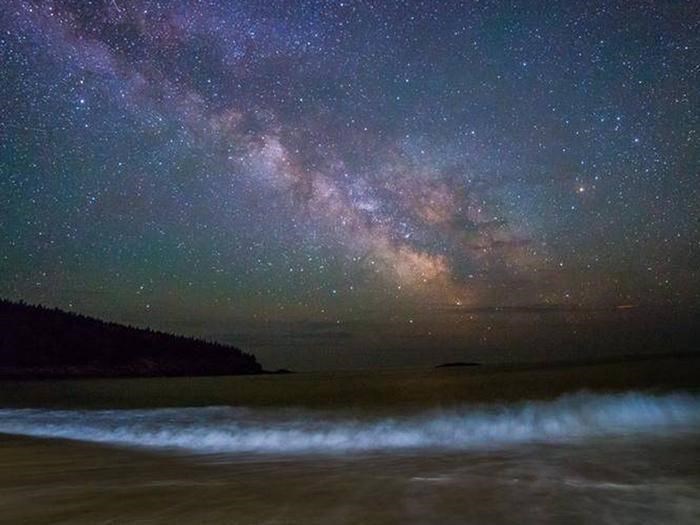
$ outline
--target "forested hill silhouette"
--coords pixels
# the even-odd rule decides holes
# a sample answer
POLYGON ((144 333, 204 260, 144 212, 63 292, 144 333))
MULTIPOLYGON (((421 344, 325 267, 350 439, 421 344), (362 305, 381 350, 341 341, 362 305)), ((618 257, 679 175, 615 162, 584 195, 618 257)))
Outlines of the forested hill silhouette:
POLYGON ((13 302, 0 299, 0 377, 33 378, 108 376, 170 376, 252 374, 264 372, 255 357, 230 346, 108 322, 59 310, 13 302))

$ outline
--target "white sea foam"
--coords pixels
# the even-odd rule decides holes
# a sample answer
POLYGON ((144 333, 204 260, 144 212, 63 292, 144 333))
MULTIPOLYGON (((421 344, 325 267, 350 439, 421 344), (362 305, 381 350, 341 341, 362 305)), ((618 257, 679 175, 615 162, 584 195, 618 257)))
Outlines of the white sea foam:
POLYGON ((363 452, 388 452, 413 449, 459 449, 499 448, 522 444, 546 442, 554 443, 622 435, 670 435, 683 431, 700 432, 700 396, 684 394, 651 395, 629 393, 616 395, 577 394, 546 402, 523 402, 509 405, 465 407, 447 411, 431 411, 387 417, 356 418, 309 410, 282 411, 221 407, 134 410, 82 410, 0 409, 0 433, 66 439, 138 447, 181 449, 201 453, 242 453, 297 454, 363 452))

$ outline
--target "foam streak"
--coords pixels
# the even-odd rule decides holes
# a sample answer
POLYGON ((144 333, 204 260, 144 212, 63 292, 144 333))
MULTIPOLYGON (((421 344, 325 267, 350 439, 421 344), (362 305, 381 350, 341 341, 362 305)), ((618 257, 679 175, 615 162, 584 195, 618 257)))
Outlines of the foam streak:
POLYGON ((0 432, 38 437, 59 438, 116 445, 162 449, 179 449, 197 453, 327 454, 357 452, 387 452, 416 449, 470 450, 488 448, 501 448, 530 443, 561 443, 603 437, 633 435, 660 436, 682 431, 700 432, 700 396, 673 394, 658 396, 631 393, 616 395, 598 395, 582 394, 567 396, 548 402, 531 402, 475 408, 465 407, 448 411, 433 411, 393 417, 356 419, 316 411, 296 410, 276 411, 226 407, 126 410, 72 411, 33 409, 0 409, 0 432))

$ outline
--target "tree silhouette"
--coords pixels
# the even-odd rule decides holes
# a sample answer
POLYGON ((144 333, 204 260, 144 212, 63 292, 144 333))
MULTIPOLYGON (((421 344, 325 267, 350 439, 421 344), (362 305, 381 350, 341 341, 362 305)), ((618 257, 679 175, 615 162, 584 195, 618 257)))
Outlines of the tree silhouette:
POLYGON ((103 321, 85 316, 54 309, 0 300, 0 376, 10 377, 127 376, 168 376, 245 374, 262 373, 262 368, 253 356, 231 346, 103 321))

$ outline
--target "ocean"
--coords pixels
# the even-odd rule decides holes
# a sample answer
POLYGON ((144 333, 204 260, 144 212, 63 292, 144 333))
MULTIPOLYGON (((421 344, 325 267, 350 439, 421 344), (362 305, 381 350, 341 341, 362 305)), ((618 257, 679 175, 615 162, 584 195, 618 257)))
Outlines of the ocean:
MULTIPOLYGON (((589 523, 593 524, 700 523, 700 394, 694 389, 669 388, 660 390, 574 391, 540 399, 465 401, 450 403, 378 403, 374 405, 302 406, 249 405, 147 406, 79 407, 79 399, 59 406, 10 406, 0 409, 0 515, 6 523, 66 523, 407 524, 589 523)), ((315 378, 280 379, 281 383, 319 381, 315 378)), ((449 372, 472 380, 476 372, 449 372)), ((251 380, 218 377, 214 383, 251 380)), ((167 383, 175 380, 141 380, 167 383)))

